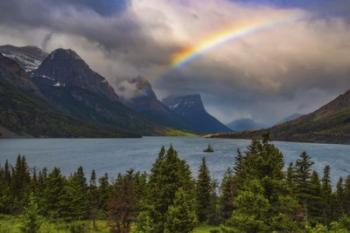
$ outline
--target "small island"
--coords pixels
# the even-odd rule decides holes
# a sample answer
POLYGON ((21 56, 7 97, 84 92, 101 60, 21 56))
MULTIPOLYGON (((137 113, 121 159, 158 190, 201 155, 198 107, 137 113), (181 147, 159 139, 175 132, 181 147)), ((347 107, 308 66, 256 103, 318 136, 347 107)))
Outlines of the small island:
POLYGON ((214 150, 210 144, 208 144, 208 147, 202 152, 210 153, 214 152, 214 150))

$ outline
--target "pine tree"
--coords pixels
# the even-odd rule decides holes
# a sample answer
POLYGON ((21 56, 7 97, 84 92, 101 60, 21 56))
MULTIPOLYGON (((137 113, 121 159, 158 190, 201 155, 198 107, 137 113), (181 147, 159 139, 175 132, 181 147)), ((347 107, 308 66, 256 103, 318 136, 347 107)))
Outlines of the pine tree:
POLYGON ((198 221, 202 223, 208 221, 208 219, 210 212, 211 187, 211 180, 205 158, 202 158, 202 163, 199 170, 199 173, 196 186, 196 204, 198 221))
POLYGON ((287 183, 290 188, 294 193, 295 190, 295 174, 296 176, 295 171, 294 164, 291 162, 288 167, 287 171, 286 176, 287 183))
POLYGON ((338 219, 344 215, 345 213, 345 194, 343 178, 341 177, 340 177, 338 182, 336 186, 335 201, 335 217, 338 219))
POLYGON ((62 201, 63 201, 66 194, 65 193, 65 179, 61 174, 61 173, 60 169, 56 168, 54 168, 50 173, 47 178, 47 180, 44 192, 44 206, 47 208, 43 211, 46 217, 47 216, 48 216, 53 219, 56 219, 61 217, 61 213, 65 211, 65 206, 62 205, 62 201))
POLYGON ((93 169, 90 178, 88 194, 89 198, 89 216, 92 221, 94 230, 97 230, 96 221, 97 216, 98 212, 98 200, 99 200, 96 177, 96 173, 93 169))
POLYGON ((295 220, 298 206, 297 201, 290 195, 290 191, 287 186, 283 171, 283 155, 274 145, 269 143, 268 137, 264 137, 263 141, 253 140, 244 156, 244 166, 240 182, 242 182, 237 191, 237 196, 234 201, 235 208, 231 218, 227 222, 222 232, 257 232, 261 233, 268 232, 294 232, 298 230, 298 226, 295 220))
POLYGON ((87 218, 88 216, 88 188, 84 172, 82 167, 80 166, 77 170, 72 176, 70 181, 71 189, 69 194, 71 195, 73 201, 72 206, 73 204, 73 214, 74 214, 73 218, 76 220, 83 220, 87 218))
POLYGON ((257 232, 262 233, 268 233, 272 232, 268 225, 265 221, 271 208, 269 201, 264 195, 264 189, 261 184, 262 183, 255 179, 246 183, 244 188, 240 191, 235 201, 236 208, 232 216, 222 228, 222 232, 227 233, 253 233, 257 232))
POLYGON ((332 188, 330 174, 330 166, 328 165, 326 165, 324 169, 324 172, 322 180, 322 187, 323 207, 323 214, 324 224, 329 225, 333 219, 333 215, 332 206, 333 202, 332 193, 332 188))
POLYGON ((307 222, 308 221, 309 215, 308 210, 311 200, 310 180, 311 178, 312 168, 313 162, 311 161, 311 157, 305 152, 303 152, 298 159, 295 164, 295 189, 296 195, 300 204, 303 206, 304 214, 304 218, 307 222))
POLYGON ((194 229, 196 222, 196 218, 193 204, 193 201, 190 196, 184 190, 180 188, 176 193, 174 201, 172 205, 170 205, 166 213, 165 220, 165 226, 164 233, 190 233, 194 229))
POLYGON ((241 149, 237 149, 237 154, 235 158, 234 165, 234 172, 236 176, 239 176, 243 170, 244 162, 244 158, 240 150, 241 149))
MULTIPOLYGON (((151 223, 155 224, 150 228, 154 229, 152 233, 164 233, 165 215, 168 209, 174 202, 176 191, 181 188, 188 194, 194 197, 194 183, 191 176, 191 172, 188 165, 183 160, 179 159, 177 153, 172 146, 165 152, 165 148, 162 148, 155 163, 152 168, 148 183, 146 199, 144 205, 144 209, 151 223)), ((144 215, 145 213, 140 213, 144 215)))
POLYGON ((322 212, 323 204, 322 200, 321 183, 317 172, 313 170, 310 181, 309 186, 309 191, 310 189, 309 196, 309 202, 308 209, 309 219, 311 224, 314 225, 318 224, 322 222, 322 212))
POLYGON ((39 232, 40 227, 41 223, 41 218, 39 214, 39 209, 38 204, 33 194, 32 193, 29 197, 29 202, 27 206, 24 210, 22 221, 21 232, 26 233, 35 233, 39 232))
POLYGON ((0 165, 0 213, 9 214, 11 213, 12 208, 12 199, 10 186, 11 182, 11 175, 8 162, 7 159, 3 168, 0 165))
POLYGON ((231 217, 234 208, 233 204, 235 193, 235 188, 234 177, 233 173, 231 169, 228 169, 225 173, 222 181, 221 184, 220 191, 221 189, 220 202, 220 210, 221 216, 224 221, 231 217))
POLYGON ((31 181, 29 169, 24 156, 18 155, 15 166, 13 169, 11 179, 11 195, 13 198, 13 207, 15 212, 20 212, 26 201, 26 194, 28 193, 30 186, 30 179, 31 181))
POLYGON ((111 192, 111 188, 109 182, 108 174, 106 173, 105 175, 99 178, 98 197, 99 197, 98 202, 99 215, 102 217, 106 217, 107 215, 107 204, 109 197, 110 199, 111 192))

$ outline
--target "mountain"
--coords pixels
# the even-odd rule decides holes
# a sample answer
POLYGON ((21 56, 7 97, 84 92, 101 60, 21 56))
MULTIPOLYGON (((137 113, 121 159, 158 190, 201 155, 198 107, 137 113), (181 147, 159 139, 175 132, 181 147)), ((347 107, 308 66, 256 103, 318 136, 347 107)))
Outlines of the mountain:
POLYGON ((133 79, 124 81, 120 83, 117 91, 120 97, 125 104, 134 110, 142 114, 149 119, 155 122, 171 127, 179 129, 190 130, 191 127, 186 125, 184 119, 175 112, 171 110, 164 104, 159 100, 154 92, 150 83, 145 79, 141 77, 138 77, 133 79))
POLYGON ((134 137, 139 135, 125 132, 108 127, 97 127, 93 124, 89 124, 73 118, 55 110, 42 98, 42 94, 31 81, 27 73, 14 61, 0 54, 0 137, 89 137, 134 137))
POLYGON ((234 131, 239 131, 254 130, 263 128, 264 126, 263 124, 256 122, 253 120, 249 118, 244 118, 236 120, 235 120, 227 124, 227 128, 228 127, 234 131))
POLYGON ((190 126, 192 131, 201 133, 224 132, 232 131, 231 130, 212 116, 206 111, 204 106, 200 95, 194 94, 195 95, 177 96, 171 96, 164 99, 163 102, 168 108, 176 113, 183 118, 186 124, 190 126))
POLYGON ((47 56, 37 70, 33 71, 32 78, 33 82, 37 85, 49 103, 57 109, 73 117, 92 124, 96 124, 105 127, 112 127, 118 129, 132 132, 143 135, 158 135, 164 128, 146 119, 141 115, 132 110, 121 103, 118 96, 114 91, 105 78, 93 71, 74 50, 57 49, 47 56))
POLYGON ((293 113, 295 114, 292 114, 288 116, 283 119, 282 120, 279 124, 294 120, 302 116, 304 114, 297 113, 293 113))
POLYGON ((217 137, 240 138, 251 138, 260 136, 267 132, 271 133, 272 138, 276 140, 293 141, 308 142, 331 143, 343 143, 350 144, 350 90, 349 90, 332 101, 312 113, 302 116, 298 118, 272 127, 268 129, 261 130, 250 132, 223 134, 208 135, 208 137, 217 137))
POLYGON ((0 71, 1 79, 6 82, 10 83, 22 91, 28 94, 33 94, 38 96, 42 96, 42 95, 39 89, 33 84, 28 76, 28 75, 18 63, 11 59, 0 54, 0 71))
POLYGON ((111 86, 108 83, 106 79, 92 70, 78 54, 74 51, 69 49, 57 49, 47 56, 38 69, 33 72, 33 76, 40 77, 55 81, 55 86, 60 86, 70 88, 80 88, 88 91, 95 94, 107 97, 109 100, 113 101, 118 100, 118 97, 111 86))
POLYGON ((48 54, 37 47, 31 46, 18 47, 10 45, 3 45, 5 46, 0 46, 0 52, 2 55, 7 57, 17 62, 25 71, 26 72, 30 72, 38 68, 39 66, 46 57, 48 54))

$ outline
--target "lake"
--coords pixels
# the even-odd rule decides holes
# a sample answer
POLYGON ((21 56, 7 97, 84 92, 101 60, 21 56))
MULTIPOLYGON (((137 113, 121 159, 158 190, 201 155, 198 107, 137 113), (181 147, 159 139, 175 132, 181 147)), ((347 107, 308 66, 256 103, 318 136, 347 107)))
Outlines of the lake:
MULTIPOLYGON (((162 145, 166 146, 173 145, 178 152, 180 157, 186 160, 195 176, 201 161, 202 157, 206 157, 211 174, 215 179, 220 179, 228 167, 232 166, 234 157, 239 147, 243 152, 250 142, 249 140, 229 139, 210 139, 198 137, 145 137, 136 139, 0 139, 0 163, 2 166, 7 158, 9 162, 14 163, 18 154, 25 155, 31 168, 35 167, 38 168, 48 167, 46 168, 60 167, 64 175, 70 175, 79 165, 83 166, 88 176, 93 168, 100 175, 107 173, 112 177, 131 168, 142 171, 148 171, 151 167, 162 145), (212 145, 215 151, 214 153, 202 153, 209 143, 212 145)), ((319 144, 286 142, 274 142, 277 147, 285 154, 285 164, 296 160, 302 151, 306 151, 311 155, 314 162, 314 168, 321 173, 325 165, 330 164, 334 183, 340 175, 344 177, 350 174, 350 145, 319 144)))

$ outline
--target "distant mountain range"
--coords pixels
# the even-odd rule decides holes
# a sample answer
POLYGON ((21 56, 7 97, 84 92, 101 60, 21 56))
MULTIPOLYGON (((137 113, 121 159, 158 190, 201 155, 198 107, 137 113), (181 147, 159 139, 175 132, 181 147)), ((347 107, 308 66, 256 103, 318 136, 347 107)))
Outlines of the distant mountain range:
POLYGON ((260 123, 257 122, 252 119, 248 118, 244 118, 236 120, 235 120, 227 124, 227 128, 228 127, 234 131, 241 132, 239 131, 254 130, 264 128, 265 126, 264 124, 260 123))
POLYGON ((150 83, 142 77, 138 77, 121 83, 118 93, 129 92, 121 96, 125 104, 136 111, 144 114, 144 116, 156 122, 172 127, 198 133, 221 132, 231 131, 220 122, 208 113, 205 109, 200 95, 191 95, 185 96, 169 97, 161 101, 159 100, 154 92, 150 83))
POLYGON ((126 81, 129 85, 135 85, 137 93, 130 98, 126 98, 117 94, 104 77, 93 71, 77 53, 69 49, 58 49, 48 54, 35 47, 30 46, 18 47, 7 45, 0 47, 0 80, 2 95, 1 104, 0 137, 12 136, 57 137, 133 137, 145 135, 169 135, 187 133, 183 131, 200 133, 225 131, 229 130, 206 112, 200 97, 195 101, 194 109, 200 109, 195 116, 191 108, 187 114, 182 115, 170 108, 164 103, 158 100, 149 82, 141 78, 137 78, 126 81), (198 117, 203 124, 192 125, 190 116, 198 117))
POLYGON ((295 119, 277 125, 270 128, 261 130, 230 133, 222 133, 210 135, 206 137, 240 138, 252 138, 259 137, 265 133, 271 133, 272 138, 276 140, 292 141, 311 142, 338 143, 343 143, 350 144, 350 91, 347 92, 339 96, 335 99, 312 113, 304 115, 295 119))

